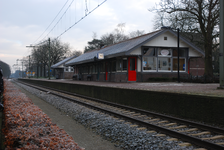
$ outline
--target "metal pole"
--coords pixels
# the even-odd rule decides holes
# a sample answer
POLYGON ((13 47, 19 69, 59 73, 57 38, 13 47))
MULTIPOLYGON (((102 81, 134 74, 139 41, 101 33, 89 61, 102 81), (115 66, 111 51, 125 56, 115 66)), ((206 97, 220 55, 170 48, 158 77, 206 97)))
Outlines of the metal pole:
POLYGON ((220 55, 219 59, 220 63, 220 71, 219 69, 220 73, 219 73, 220 75, 220 88, 224 89, 224 18, 223 20, 224 14, 224 0, 220 0, 220 55))
POLYGON ((177 29, 178 33, 178 38, 177 47, 178 49, 177 48, 178 52, 178 83, 180 83, 180 79, 179 70, 179 28, 177 29))
POLYGON ((30 79, 30 54, 29 56, 29 64, 28 75, 30 79))
POLYGON ((23 60, 22 62, 22 79, 23 77, 23 60))
POLYGON ((50 38, 48 39, 49 43, 49 46, 48 51, 49 49, 48 54, 48 76, 50 81, 50 38))

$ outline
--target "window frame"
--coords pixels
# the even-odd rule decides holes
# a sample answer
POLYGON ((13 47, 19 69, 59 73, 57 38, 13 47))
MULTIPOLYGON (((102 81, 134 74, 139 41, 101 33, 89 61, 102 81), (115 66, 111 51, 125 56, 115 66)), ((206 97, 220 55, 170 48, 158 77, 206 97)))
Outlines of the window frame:
MULTIPOLYGON (((142 49, 142 70, 143 74, 145 71, 145 73, 150 72, 177 72, 178 70, 173 70, 173 60, 178 58, 178 56, 173 56, 174 52, 173 54, 173 51, 178 48, 176 47, 156 47, 144 46, 140 49, 142 49), (156 58, 156 69, 154 70, 144 70, 144 64, 143 66, 144 59, 145 57, 156 58), (170 58, 170 64, 171 62, 170 70, 159 70, 159 58, 170 58), (156 56, 144 56, 144 55, 143 51, 147 48, 154 48, 156 54, 154 55, 156 56), (163 49, 166 50, 171 50, 171 55, 169 56, 165 56, 159 55, 159 51, 160 49, 163 50, 163 49)), ((179 57, 179 59, 184 59, 185 69, 186 70, 179 70, 181 72, 185 72, 189 71, 187 69, 188 65, 187 63, 189 51, 189 48, 185 47, 181 47, 180 50, 184 50, 185 52, 184 56, 186 57, 179 57)))

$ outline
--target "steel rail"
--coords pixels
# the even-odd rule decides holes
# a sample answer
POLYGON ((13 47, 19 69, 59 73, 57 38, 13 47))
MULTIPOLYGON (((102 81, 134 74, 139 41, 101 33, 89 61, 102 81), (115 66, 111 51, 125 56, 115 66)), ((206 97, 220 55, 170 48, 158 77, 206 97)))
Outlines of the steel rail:
MULTIPOLYGON (((142 126, 158 131, 176 138, 178 138, 184 141, 187 141, 196 145, 200 146, 214 150, 223 150, 224 148, 223 146, 212 143, 198 138, 194 137, 181 133, 171 130, 164 128, 160 126, 154 125, 141 120, 130 117, 126 115, 121 114, 96 106, 90 104, 85 102, 82 102, 66 96, 63 96, 59 94, 52 92, 51 93, 51 94, 64 98, 70 101, 78 103, 85 106, 96 110, 101 111, 105 113, 110 114, 117 117, 122 118, 129 121, 134 122, 142 126)), ((16 81, 22 83, 40 90, 43 91, 48 92, 48 90, 45 90, 29 84, 20 81, 16 81)), ((41 87, 53 90, 64 93, 69 94, 69 92, 65 92, 60 90, 55 90, 55 89, 42 86, 39 87, 41 87)), ((83 96, 81 97, 90 99, 89 98, 85 96, 83 96)), ((78 95, 76 94, 70 94, 76 96, 78 95)), ((134 108, 132 107, 126 107, 129 108, 134 108)), ((140 110, 138 109, 132 109, 135 110, 140 110)), ((149 112, 147 111, 142 111, 145 112, 149 112)), ((156 115, 160 115, 158 114, 156 113, 156 115)), ((115 105, 117 104, 112 104, 115 105)), ((193 123, 196 124, 198 123, 193 123)), ((100 101, 102 101, 101 99, 100 101)), ((181 120, 183 120, 182 118, 181 120)))
MULTIPOLYGON (((132 107, 119 104, 102 100, 99 99, 86 96, 73 93, 56 89, 40 85, 37 86, 39 86, 48 89, 64 93, 75 96, 91 100, 105 104, 121 108, 131 110, 129 111, 134 111, 140 113, 148 115, 152 115, 160 118, 167 119, 180 123, 181 123, 192 126, 205 130, 208 130, 216 133, 220 133, 224 134, 224 129, 222 128, 215 127, 199 123, 183 119, 182 119, 175 117, 166 115, 153 112, 152 112, 145 110, 132 107)), ((20 80, 19 82, 21 82, 20 80)), ((30 85, 29 83, 28 85, 30 85)))

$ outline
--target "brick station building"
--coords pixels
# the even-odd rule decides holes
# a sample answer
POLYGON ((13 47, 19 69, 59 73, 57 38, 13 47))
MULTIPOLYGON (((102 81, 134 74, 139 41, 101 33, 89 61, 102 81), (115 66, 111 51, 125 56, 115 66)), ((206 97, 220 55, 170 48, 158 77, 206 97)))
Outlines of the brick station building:
MULTIPOLYGON (((65 66, 72 66, 74 69, 74 73, 78 80, 108 81, 113 82, 139 82, 146 81, 150 78, 159 77, 163 77, 170 78, 177 77, 178 65, 177 37, 177 33, 172 30, 168 27, 162 27, 161 29, 144 35, 127 40, 122 42, 85 53, 65 63, 65 66)), ((190 74, 194 76, 202 76, 204 73, 204 53, 202 50, 186 39, 180 36, 179 39, 179 69, 181 77, 186 77, 190 74)))

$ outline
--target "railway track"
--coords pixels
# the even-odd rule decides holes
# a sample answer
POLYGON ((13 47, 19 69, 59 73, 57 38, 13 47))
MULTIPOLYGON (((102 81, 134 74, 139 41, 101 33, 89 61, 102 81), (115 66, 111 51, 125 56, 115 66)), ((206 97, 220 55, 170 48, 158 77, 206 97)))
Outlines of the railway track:
POLYGON ((186 143, 181 143, 187 145, 193 144, 206 149, 219 150, 224 150, 224 129, 206 125, 190 121, 169 116, 165 115, 138 109, 131 107, 113 103, 85 96, 67 92, 41 86, 36 86, 19 81, 15 81, 27 85, 45 92, 51 93, 52 94, 80 104, 93 109, 106 113, 133 123, 137 126, 139 130, 150 130, 147 132, 157 132, 162 133, 155 136, 164 136, 168 135, 172 137, 169 141, 176 140, 180 140, 188 142, 186 143))

